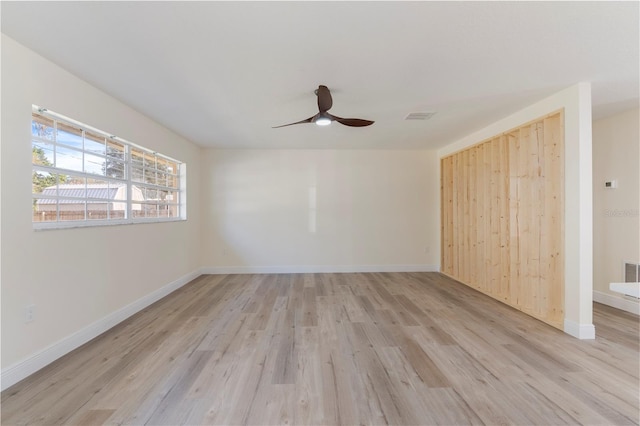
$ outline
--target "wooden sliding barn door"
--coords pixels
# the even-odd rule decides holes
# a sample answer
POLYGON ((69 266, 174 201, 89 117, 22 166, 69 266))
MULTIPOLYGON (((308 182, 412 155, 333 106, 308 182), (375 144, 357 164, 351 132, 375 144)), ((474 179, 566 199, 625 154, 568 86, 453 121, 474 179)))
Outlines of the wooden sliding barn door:
POLYGON ((564 236, 563 218, 564 210, 564 132, 562 111, 539 119, 442 159, 441 163, 442 231, 442 272, 457 280, 554 326, 562 329, 564 314, 564 236))

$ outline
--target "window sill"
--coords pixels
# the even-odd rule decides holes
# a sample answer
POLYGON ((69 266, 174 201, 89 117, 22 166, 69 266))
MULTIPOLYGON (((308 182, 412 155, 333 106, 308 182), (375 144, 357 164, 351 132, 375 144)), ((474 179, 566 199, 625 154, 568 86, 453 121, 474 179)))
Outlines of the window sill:
POLYGON ((94 228, 114 226, 144 224, 163 223, 184 222, 188 220, 185 218, 167 218, 163 219, 159 218, 152 218, 148 219, 145 219, 109 221, 90 221, 48 222, 33 223, 33 231, 41 231, 58 230, 80 228, 94 228))

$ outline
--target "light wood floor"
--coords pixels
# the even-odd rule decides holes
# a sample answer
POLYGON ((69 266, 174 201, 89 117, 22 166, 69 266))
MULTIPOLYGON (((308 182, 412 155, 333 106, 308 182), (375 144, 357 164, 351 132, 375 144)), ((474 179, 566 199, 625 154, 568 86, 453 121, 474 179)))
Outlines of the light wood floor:
POLYGON ((580 341, 437 273, 384 273, 374 274, 224 275, 201 277, 51 365, 2 393, 2 424, 222 424, 299 425, 412 424, 520 424, 524 425, 583 424, 607 425, 639 424, 639 358, 638 317, 600 305, 595 306, 596 341, 580 341))

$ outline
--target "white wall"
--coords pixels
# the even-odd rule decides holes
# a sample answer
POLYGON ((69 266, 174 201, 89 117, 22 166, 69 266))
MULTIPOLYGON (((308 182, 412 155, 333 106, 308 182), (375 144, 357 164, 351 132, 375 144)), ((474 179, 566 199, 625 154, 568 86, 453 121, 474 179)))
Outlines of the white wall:
POLYGON ((579 338, 595 338, 595 329, 592 324, 593 250, 592 154, 591 91, 590 83, 580 83, 559 92, 457 141, 453 142, 438 151, 439 159, 443 157, 552 112, 564 108, 565 142, 565 216, 564 220, 565 234, 565 313, 564 331, 579 338))
POLYGON ((162 289, 165 285, 186 280, 199 268, 199 230, 200 226, 199 183, 199 162, 200 148, 189 142, 3 35, 2 40, 1 194, 2 212, 1 235, 2 378, 4 387, 24 373, 37 368, 62 349, 60 342, 77 343, 91 334, 87 329, 104 319, 128 313, 127 306, 162 289), (62 230, 33 231, 31 220, 31 159, 30 124, 32 103, 42 106, 186 162, 188 169, 188 220, 176 223, 143 224, 62 230), (24 309, 29 304, 36 304, 35 321, 24 323, 24 309))
POLYGON ((609 291, 609 282, 623 282, 622 267, 623 261, 640 262, 640 227, 639 223, 640 195, 639 173, 640 159, 640 133, 639 129, 640 109, 636 109, 593 122, 594 196, 594 300, 638 313, 638 303, 625 298, 621 294, 609 291), (614 179, 618 181, 618 189, 606 189, 603 183, 614 179))
POLYGON ((439 268, 439 189, 436 152, 430 151, 318 150, 210 150, 203 151, 203 197, 202 264, 208 272, 262 272, 434 270, 439 268))

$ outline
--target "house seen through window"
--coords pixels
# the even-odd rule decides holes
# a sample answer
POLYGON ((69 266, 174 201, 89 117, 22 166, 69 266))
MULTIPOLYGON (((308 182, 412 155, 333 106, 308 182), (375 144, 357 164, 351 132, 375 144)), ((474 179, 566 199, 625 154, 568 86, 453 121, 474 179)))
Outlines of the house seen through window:
POLYGON ((179 220, 185 217, 184 204, 184 164, 165 156, 41 108, 34 106, 31 129, 32 151, 32 187, 33 203, 32 208, 34 228, 43 228, 157 221, 179 220))

